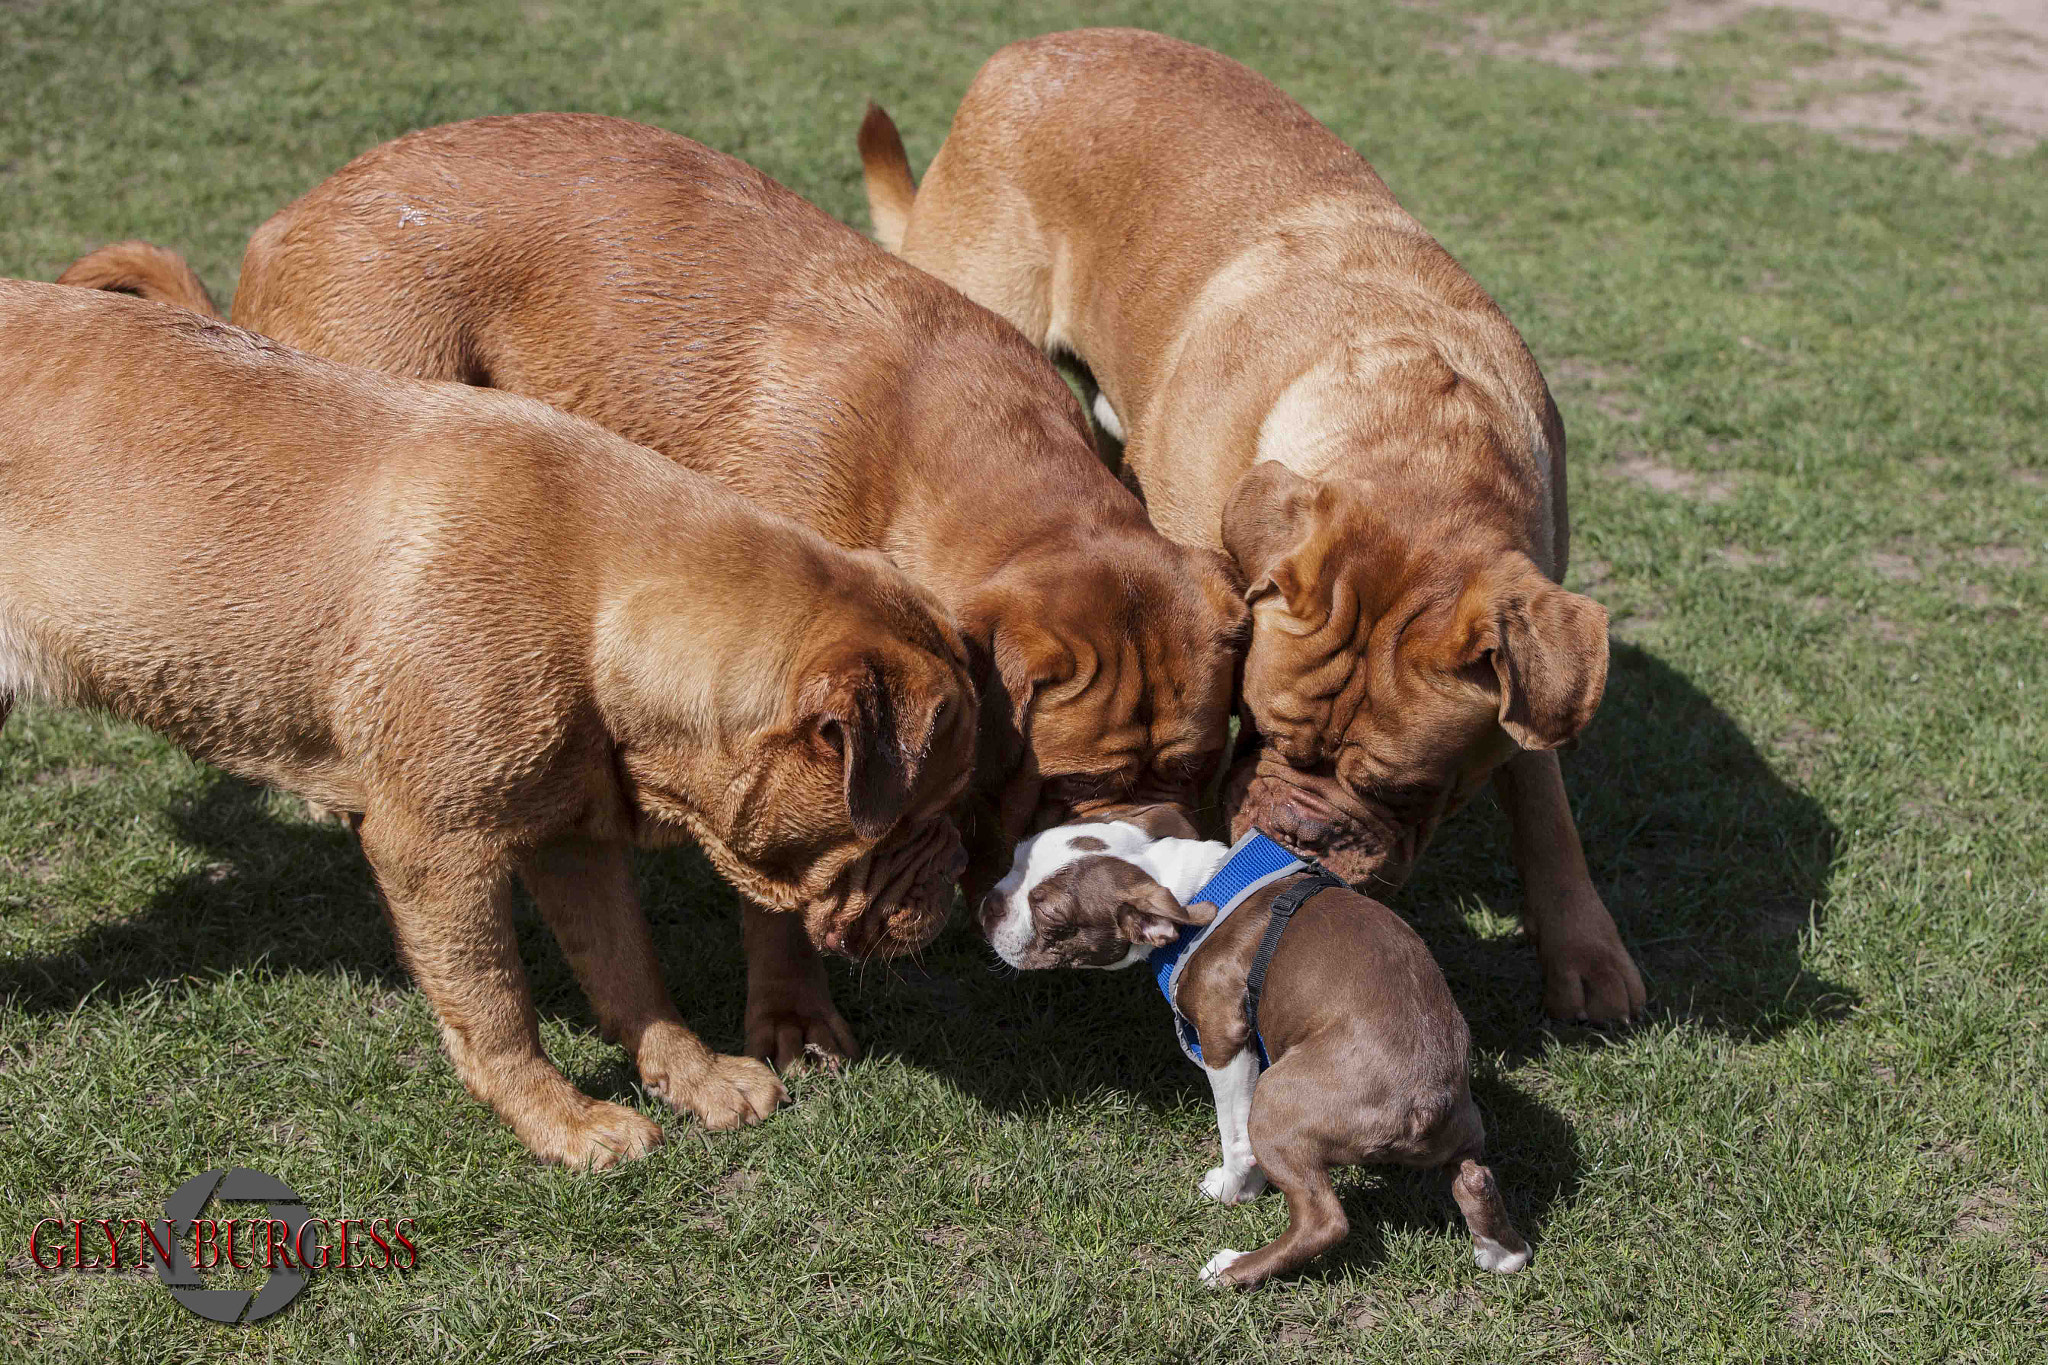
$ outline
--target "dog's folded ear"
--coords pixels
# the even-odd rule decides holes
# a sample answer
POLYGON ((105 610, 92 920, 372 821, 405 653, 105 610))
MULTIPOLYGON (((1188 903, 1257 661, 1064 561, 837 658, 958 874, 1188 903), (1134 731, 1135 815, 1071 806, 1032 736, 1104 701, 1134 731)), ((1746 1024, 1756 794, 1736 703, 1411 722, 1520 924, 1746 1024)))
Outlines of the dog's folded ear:
POLYGON ((954 703, 949 696, 922 703, 898 695, 877 658, 858 655, 809 677, 798 697, 800 720, 825 760, 838 762, 847 808, 855 833, 863 839, 877 839, 900 818, 911 803, 935 736, 948 719, 944 711, 954 703))
POLYGON ((1308 615, 1308 596, 1315 582, 1315 567, 1303 561, 1310 550, 1317 506, 1324 485, 1303 477, 1276 461, 1264 461, 1254 466, 1239 482, 1224 509, 1222 531, 1224 543, 1246 582, 1245 602, 1253 604, 1277 592, 1291 615, 1308 615))
POLYGON ((1550 750, 1572 743, 1590 722, 1603 696, 1609 661, 1606 609, 1585 596, 1568 591, 1546 577, 1525 554, 1507 551, 1468 587, 1460 604, 1463 667, 1477 669, 1490 664, 1499 695, 1499 723, 1523 750, 1550 750))
POLYGON ((1101 897, 1114 904, 1114 918, 1120 935, 1130 943, 1156 948, 1172 942, 1183 926, 1207 924, 1214 918, 1215 907, 1202 902, 1183 907, 1172 893, 1137 866, 1118 858, 1095 858, 1079 880, 1078 893, 1087 904, 1101 897))
POLYGON ((1030 702, 1037 689, 1072 678, 1076 664, 1071 649, 1036 619, 1028 597, 1000 583, 984 591, 962 612, 961 625, 980 685, 985 691, 999 685, 1007 695, 1019 731, 1027 730, 1030 702))

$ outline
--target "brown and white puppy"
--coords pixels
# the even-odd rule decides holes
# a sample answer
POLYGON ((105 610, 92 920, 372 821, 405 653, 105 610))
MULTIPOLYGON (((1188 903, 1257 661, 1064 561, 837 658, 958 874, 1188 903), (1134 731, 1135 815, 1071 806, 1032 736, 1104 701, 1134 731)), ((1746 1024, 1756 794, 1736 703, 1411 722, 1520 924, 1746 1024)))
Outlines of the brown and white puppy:
POLYGON ((1529 929, 1546 969, 1545 1006, 1556 1016, 1620 1020, 1644 1005, 1643 984, 1587 872, 1554 750, 1573 741, 1594 715, 1607 678, 1606 612, 1562 587, 1568 541, 1563 427, 1535 362, 1495 303, 1398 204, 1365 161, 1269 82, 1213 51, 1138 30, 1087 30, 1038 38, 1001 49, 978 74, 921 186, 914 183, 893 123, 872 108, 859 139, 881 242, 1008 318, 1041 347, 1079 357, 1101 388, 1096 408, 1162 531, 1185 545, 1228 548, 1246 579, 1256 622, 1242 690, 1257 736, 1229 783, 1234 830, 1257 827, 1357 884, 1397 888, 1441 819, 1490 777, 1512 823, 1529 929))
MULTIPOLYGON (((1277 942, 1258 1007, 1257 1026, 1272 1065, 1261 1073, 1246 1009, 1248 973, 1273 901, 1304 873, 1262 886, 1190 953, 1181 970, 1179 1004, 1199 1035, 1201 1059, 1216 1100, 1223 1161, 1200 1182, 1203 1194, 1227 1204, 1256 1198, 1271 1181, 1286 1197, 1290 1221, 1285 1234, 1255 1252, 1222 1249, 1199 1272, 1207 1283, 1248 1287, 1298 1267, 1343 1239, 1349 1225, 1327 1173, 1332 1165, 1379 1163, 1449 1169, 1480 1268, 1510 1274, 1528 1265, 1529 1248, 1511 1223, 1483 1154, 1483 1123, 1469 1093, 1468 1027, 1427 947, 1408 925, 1379 902, 1335 886, 1306 900, 1277 942)), ((1185 926, 1210 924, 1218 907, 1193 900, 1229 857, 1224 844, 1165 836, 1131 823, 1112 821, 1049 829, 1020 844, 1012 870, 980 906, 980 925, 1001 959, 1015 968, 1130 967, 1175 941, 1185 926)))
MULTIPOLYGON (((414 133, 366 152, 253 234, 233 305, 235 322, 313 352, 401 373, 455 379, 531 394, 664 452, 846 546, 881 550, 951 609, 976 657, 985 732, 977 767, 969 888, 977 896, 1007 865, 1015 837, 1095 811, 1163 800, 1189 808, 1222 759, 1248 617, 1226 557, 1177 545, 1154 530, 1139 502, 1098 461, 1080 407, 1045 358, 999 318, 891 256, 753 168, 678 135, 620 119, 563 113, 479 119, 414 133)), ((175 270, 130 259, 125 247, 80 263, 66 279, 137 289, 204 307, 175 270)))
POLYGON ((627 861, 630 846, 692 839, 775 927, 857 956, 917 949, 944 924, 964 854, 947 812, 969 776, 976 712, 964 648, 936 603, 877 555, 850 553, 619 436, 525 398, 394 378, 304 355, 186 310, 53 286, 0 280, 0 720, 18 699, 99 709, 155 729, 204 761, 352 814, 406 963, 436 1011, 456 1073, 540 1157, 579 1167, 641 1156, 662 1130, 632 1110, 584 1096, 545 1057, 512 933, 513 884, 523 880, 568 957, 607 1035, 626 1046, 648 1088, 716 1129, 763 1119, 786 1096, 759 1060, 714 1054, 688 1029, 667 992, 627 861))

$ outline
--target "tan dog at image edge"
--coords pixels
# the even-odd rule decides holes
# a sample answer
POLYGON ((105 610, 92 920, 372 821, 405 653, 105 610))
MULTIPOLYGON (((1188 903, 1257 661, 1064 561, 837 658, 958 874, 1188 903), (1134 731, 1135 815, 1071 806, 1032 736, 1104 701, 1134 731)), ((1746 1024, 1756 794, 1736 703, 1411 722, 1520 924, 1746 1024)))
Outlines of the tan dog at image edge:
MULTIPOLYGON (((582 1095, 544 1055, 511 924, 513 883, 523 880, 588 995, 604 1034, 625 1046, 651 1092, 718 1129, 765 1118, 786 1095, 758 1059, 715 1055, 689 1030, 668 994, 627 860, 630 846, 692 840, 777 926, 854 955, 910 951, 945 921, 964 855, 947 810, 967 781, 976 718, 964 647, 935 603, 877 555, 850 553, 599 427, 513 395, 394 378, 300 354, 190 310, 57 286, 0 280, 0 721, 17 700, 97 709, 147 726, 224 770, 352 814, 404 961, 435 1010, 457 1075, 537 1156, 582 1168, 637 1157, 662 1138, 659 1126, 633 1110, 582 1095)), ((822 990, 822 982, 769 982, 770 991, 822 990)))

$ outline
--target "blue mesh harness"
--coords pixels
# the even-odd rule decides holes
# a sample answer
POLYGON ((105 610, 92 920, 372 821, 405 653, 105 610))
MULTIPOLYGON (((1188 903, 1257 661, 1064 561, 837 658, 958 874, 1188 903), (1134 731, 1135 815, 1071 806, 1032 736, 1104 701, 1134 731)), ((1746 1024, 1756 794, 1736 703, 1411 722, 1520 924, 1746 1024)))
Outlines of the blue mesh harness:
MULTIPOLYGON (((1300 858, 1254 829, 1232 846, 1221 869, 1186 903, 1206 902, 1217 906, 1217 914, 1206 926, 1183 926, 1175 942, 1154 950, 1148 960, 1155 973, 1155 980, 1172 1011, 1177 1036, 1184 1053, 1197 1064, 1203 1064, 1197 1030, 1179 1007, 1177 997, 1183 967, 1198 947, 1252 894, 1278 880, 1311 867, 1321 873, 1320 867, 1300 858)), ((1255 1011, 1249 1015, 1261 1070, 1269 1063, 1266 1049, 1257 1029, 1255 1011)), ((1269 932, 1269 938, 1277 941, 1277 933, 1269 932)))

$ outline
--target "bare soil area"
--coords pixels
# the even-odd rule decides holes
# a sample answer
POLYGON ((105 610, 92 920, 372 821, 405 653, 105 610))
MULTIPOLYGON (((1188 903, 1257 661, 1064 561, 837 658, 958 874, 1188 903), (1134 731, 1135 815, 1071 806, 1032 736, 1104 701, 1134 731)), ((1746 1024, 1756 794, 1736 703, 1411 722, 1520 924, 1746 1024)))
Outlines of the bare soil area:
POLYGON ((1780 33, 1788 60, 1781 78, 1757 80, 1746 93, 1744 116, 1766 121, 1790 121, 1835 133, 1867 146, 1898 145, 1911 136, 1966 137, 2002 154, 2029 150, 2048 135, 2048 0, 1677 0, 1632 35, 1601 25, 1526 42, 1496 32, 1484 18, 1475 22, 1471 47, 1496 55, 1521 57, 1587 71, 1634 63, 1673 68, 1687 59, 1688 46, 1748 26, 1766 45, 1772 32, 1780 33), (1762 29, 1772 12, 1815 20, 1808 29, 1762 29))

